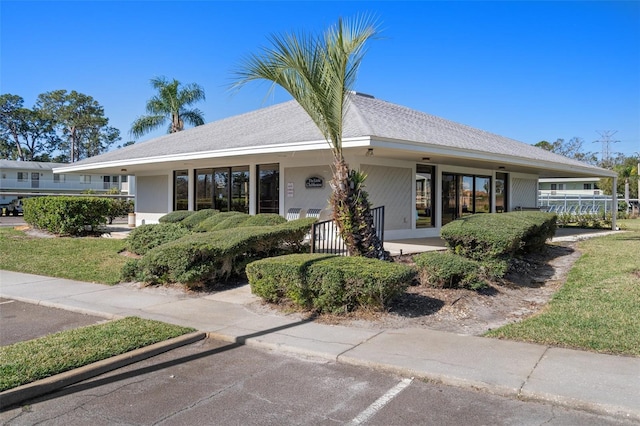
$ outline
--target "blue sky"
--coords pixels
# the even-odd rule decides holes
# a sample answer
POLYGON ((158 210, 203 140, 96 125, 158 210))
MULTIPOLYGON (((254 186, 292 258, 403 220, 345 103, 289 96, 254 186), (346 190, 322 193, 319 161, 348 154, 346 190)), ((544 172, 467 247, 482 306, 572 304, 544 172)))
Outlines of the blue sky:
MULTIPOLYGON (((532 144, 542 140, 584 138, 583 150, 600 152, 599 131, 616 131, 611 151, 632 155, 640 151, 640 2, 550 1, 523 2, 349 1, 324 2, 122 1, 4 1, 0 2, 0 92, 21 95, 30 108, 40 93, 59 89, 74 90, 93 96, 104 108, 111 125, 121 130, 123 141, 132 140, 128 133, 134 119, 145 112, 145 103, 154 93, 148 82, 155 75, 203 85, 208 100, 198 105, 209 122, 290 99, 282 91, 266 99, 268 85, 251 85, 234 94, 229 89, 234 70, 243 57, 267 43, 268 34, 300 30, 318 32, 342 17, 366 13, 376 16, 382 29, 380 38, 370 43, 355 89, 381 99, 532 144)), ((144 136, 141 140, 161 135, 165 129, 144 136)))

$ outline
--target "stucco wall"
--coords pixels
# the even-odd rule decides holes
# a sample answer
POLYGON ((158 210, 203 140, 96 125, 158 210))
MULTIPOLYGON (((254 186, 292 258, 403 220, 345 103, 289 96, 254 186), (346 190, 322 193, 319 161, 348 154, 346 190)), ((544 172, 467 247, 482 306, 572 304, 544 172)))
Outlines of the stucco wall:
POLYGON ((283 189, 284 203, 284 208, 283 215, 285 215, 290 208, 301 208, 307 210, 311 208, 325 209, 329 208, 328 202, 331 192, 330 182, 332 177, 330 166, 311 166, 309 167, 288 167, 284 169, 283 189), (305 188, 305 180, 311 177, 320 177, 324 179, 324 188, 305 188))
POLYGON ((534 178, 528 178, 512 177, 511 182, 511 199, 510 204, 512 209, 516 207, 534 207, 538 206, 538 181, 534 178))
POLYGON ((415 214, 415 207, 412 197, 412 189, 415 184, 413 174, 412 168, 391 167, 375 165, 362 164, 360 169, 368 175, 365 185, 365 189, 369 194, 370 200, 372 207, 385 206, 385 231, 390 230, 410 229, 412 224, 412 214, 415 214))
POLYGON ((167 213, 169 204, 168 183, 168 176, 162 175, 160 176, 139 176, 136 180, 137 191, 136 204, 136 212, 145 213, 167 213))

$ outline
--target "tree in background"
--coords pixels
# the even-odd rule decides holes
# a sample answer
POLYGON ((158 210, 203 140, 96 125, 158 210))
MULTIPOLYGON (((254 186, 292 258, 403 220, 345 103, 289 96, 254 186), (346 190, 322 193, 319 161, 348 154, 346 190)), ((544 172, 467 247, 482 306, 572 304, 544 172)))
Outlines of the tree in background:
POLYGON ((2 140, 2 150, 3 158, 16 159, 24 160, 24 155, 19 138, 18 130, 21 125, 21 121, 19 117, 21 111, 23 108, 24 101, 22 97, 10 94, 2 94, 0 97, 0 137, 2 140))
POLYGON ((188 106, 205 99, 205 94, 202 87, 194 83, 182 87, 178 80, 167 81, 165 77, 151 78, 151 86, 159 92, 147 102, 146 109, 148 115, 141 116, 135 120, 130 131, 131 135, 137 138, 162 126, 169 120, 168 134, 184 130, 185 122, 195 127, 204 124, 203 113, 197 109, 187 109, 188 106))
MULTIPOLYGON (((616 158, 612 166, 612 170, 618 173, 616 193, 625 197, 626 192, 625 188, 628 184, 628 189, 630 198, 635 198, 633 194, 638 194, 638 165, 640 162, 640 156, 631 156, 627 157, 618 155, 616 158)), ((606 195, 611 195, 613 191, 613 178, 602 178, 599 182, 598 186, 606 195)))
POLYGON ((552 143, 543 140, 535 144, 535 146, 560 155, 593 165, 598 163, 597 155, 592 152, 583 152, 583 146, 584 140, 578 137, 574 137, 565 143, 565 140, 560 138, 552 143))
POLYGON ((23 107, 23 100, 19 95, 3 94, 0 98, 0 141, 0 146, 2 158, 17 159, 24 161, 36 161, 43 156, 48 157, 58 147, 60 140, 55 131, 55 120, 45 112, 37 108, 31 109, 23 107))
POLYGON ((73 162, 103 153, 114 143, 120 139, 119 130, 108 125, 109 120, 104 115, 104 108, 90 96, 75 91, 57 90, 40 94, 36 103, 36 108, 54 120, 56 130, 62 135, 61 141, 58 146, 58 150, 69 152, 69 160, 73 162))
POLYGON ((233 85, 238 88, 254 80, 265 80, 282 87, 300 104, 323 134, 333 153, 332 182, 333 193, 330 200, 333 210, 333 216, 350 255, 360 255, 376 258, 384 258, 385 254, 380 241, 376 236, 369 202, 364 187, 365 174, 350 169, 343 156, 342 142, 343 124, 351 90, 354 86, 357 72, 363 58, 365 43, 377 34, 376 25, 365 18, 357 18, 349 21, 339 19, 337 23, 319 36, 296 34, 275 35, 270 38, 271 47, 263 48, 261 52, 248 57, 237 73, 237 82, 233 85))

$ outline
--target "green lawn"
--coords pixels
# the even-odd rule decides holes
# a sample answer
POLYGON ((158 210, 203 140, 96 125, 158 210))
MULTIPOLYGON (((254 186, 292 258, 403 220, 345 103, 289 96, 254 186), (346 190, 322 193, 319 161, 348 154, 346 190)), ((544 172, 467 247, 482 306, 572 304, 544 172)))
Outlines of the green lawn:
POLYGON ((0 269, 35 274, 106 284, 114 284, 120 281, 120 272, 127 259, 117 253, 124 249, 125 245, 124 241, 114 239, 94 237, 80 238, 67 237, 55 238, 43 238, 31 237, 24 232, 8 228, 0 228, 0 269))
POLYGON ((619 221, 619 226, 628 232, 581 241, 577 246, 582 255, 569 273, 566 284, 556 293, 546 308, 541 313, 523 321, 489 332, 487 336, 589 350, 598 352, 640 356, 640 219, 619 221))
POLYGON ((0 391, 2 391, 86 365, 194 331, 193 329, 167 324, 158 321, 146 320, 135 317, 129 317, 111 322, 61 332, 36 339, 0 347, 0 391))

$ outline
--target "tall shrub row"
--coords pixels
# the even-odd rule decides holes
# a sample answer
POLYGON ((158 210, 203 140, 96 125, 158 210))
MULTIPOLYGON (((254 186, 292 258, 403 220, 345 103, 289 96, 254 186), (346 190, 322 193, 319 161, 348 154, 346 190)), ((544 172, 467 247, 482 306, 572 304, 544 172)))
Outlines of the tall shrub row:
POLYGON ((107 219, 112 208, 112 200, 107 198, 91 197, 56 196, 47 196, 43 197, 33 197, 24 199, 24 219, 30 226, 60 235, 82 235, 90 232, 94 232, 107 223, 107 219))

